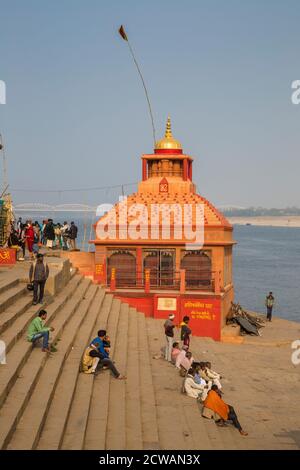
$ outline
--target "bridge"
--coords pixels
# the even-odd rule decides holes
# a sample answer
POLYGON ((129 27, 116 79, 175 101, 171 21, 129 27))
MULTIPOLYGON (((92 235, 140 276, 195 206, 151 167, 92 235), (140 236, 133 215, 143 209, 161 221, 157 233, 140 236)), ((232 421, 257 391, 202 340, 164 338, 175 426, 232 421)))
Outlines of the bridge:
POLYGON ((13 207, 14 212, 48 212, 46 213, 53 212, 96 212, 97 206, 91 206, 84 204, 64 204, 54 205, 38 203, 24 203, 20 204, 14 204, 13 207))

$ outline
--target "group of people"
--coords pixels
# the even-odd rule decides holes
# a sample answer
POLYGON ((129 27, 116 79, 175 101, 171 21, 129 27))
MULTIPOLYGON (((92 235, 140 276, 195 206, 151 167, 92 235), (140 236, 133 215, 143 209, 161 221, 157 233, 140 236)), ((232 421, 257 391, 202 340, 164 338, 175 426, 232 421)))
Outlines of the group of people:
MULTIPOLYGON (((87 374, 97 375, 102 369, 109 369, 114 377, 119 380, 125 380, 126 376, 120 374, 114 363, 110 357, 111 342, 106 330, 103 329, 98 331, 97 335, 89 344, 85 350, 82 358, 81 371, 87 374)), ((45 324, 47 317, 47 311, 43 309, 38 312, 37 316, 32 320, 28 328, 27 338, 35 347, 39 341, 42 340, 42 352, 52 353, 57 349, 54 346, 49 344, 49 340, 50 332, 54 331, 54 327, 47 327, 45 324)))
POLYGON ((173 364, 183 378, 182 391, 188 396, 198 400, 203 404, 202 415, 204 418, 211 419, 213 418, 218 426, 227 426, 227 421, 231 421, 239 431, 241 435, 248 435, 243 429, 239 422, 234 408, 223 401, 222 394, 221 375, 217 372, 213 370, 210 362, 205 362, 195 361, 190 350, 190 337, 192 333, 191 329, 189 325, 190 319, 186 315, 180 325, 180 341, 175 341, 174 342, 175 335, 174 331, 176 327, 174 322, 175 318, 175 314, 170 314, 164 324, 164 329, 166 341, 166 346, 163 351, 165 360, 173 364), (182 342, 181 348, 179 343, 182 342))
POLYGON ((18 259, 21 261, 25 259, 26 247, 28 251, 30 258, 34 259, 34 255, 38 253, 41 246, 53 249, 53 248, 67 250, 76 250, 76 241, 78 233, 78 229, 73 220, 70 225, 66 220, 63 224, 57 223, 55 225, 52 218, 43 221, 41 225, 38 221, 33 222, 30 220, 26 220, 24 224, 21 216, 16 223, 12 223, 8 242, 8 246, 17 248, 17 250, 22 252, 18 259))

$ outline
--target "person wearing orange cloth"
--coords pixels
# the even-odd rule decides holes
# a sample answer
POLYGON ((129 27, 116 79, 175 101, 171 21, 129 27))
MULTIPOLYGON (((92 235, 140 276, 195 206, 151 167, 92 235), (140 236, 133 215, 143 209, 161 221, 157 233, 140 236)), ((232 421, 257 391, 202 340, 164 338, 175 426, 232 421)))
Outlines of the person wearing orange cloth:
POLYGON ((221 393, 217 386, 218 385, 212 385, 211 389, 208 393, 207 397, 204 402, 203 407, 202 416, 209 419, 213 418, 218 426, 226 426, 225 421, 231 420, 233 424, 239 431, 242 436, 245 436, 249 434, 243 430, 239 422, 236 414, 234 408, 230 405, 226 404, 221 397, 221 393))

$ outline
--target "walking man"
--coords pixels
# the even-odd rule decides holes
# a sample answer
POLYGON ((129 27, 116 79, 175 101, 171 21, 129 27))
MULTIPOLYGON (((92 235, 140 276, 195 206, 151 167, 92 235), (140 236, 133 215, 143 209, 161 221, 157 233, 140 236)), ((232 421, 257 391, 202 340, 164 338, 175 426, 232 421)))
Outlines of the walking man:
POLYGON ((164 325, 166 341, 167 342, 165 352, 165 359, 169 362, 171 362, 171 357, 172 349, 174 338, 174 331, 175 325, 173 321, 175 317, 175 315, 173 314, 169 314, 169 318, 165 321, 164 325))
POLYGON ((27 337, 30 342, 34 343, 41 338, 43 338, 43 342, 42 351, 45 352, 50 352, 49 343, 49 332, 54 331, 54 327, 44 327, 44 323, 47 317, 47 313, 46 310, 40 310, 37 317, 32 320, 28 328, 28 333, 27 337))
POLYGON ((29 274, 29 282, 32 283, 33 281, 34 290, 33 305, 36 305, 38 302, 42 304, 43 300, 45 284, 49 275, 49 268, 47 264, 48 263, 44 263, 43 255, 39 253, 35 262, 31 264, 29 274), (39 289, 39 295, 37 294, 39 289))
POLYGON ((265 303, 266 308, 267 306, 267 320, 271 321, 272 319, 272 312, 275 300, 273 295, 272 292, 269 292, 269 294, 266 298, 265 303))

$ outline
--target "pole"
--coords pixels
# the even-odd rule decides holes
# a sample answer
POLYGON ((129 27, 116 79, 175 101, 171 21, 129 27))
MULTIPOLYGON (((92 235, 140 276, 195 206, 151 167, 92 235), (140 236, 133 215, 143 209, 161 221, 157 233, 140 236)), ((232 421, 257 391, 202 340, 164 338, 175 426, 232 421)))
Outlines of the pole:
POLYGON ((154 121, 151 105, 148 93, 144 79, 137 61, 132 47, 128 39, 128 37, 124 29, 123 24, 119 29, 119 33, 121 36, 128 44, 129 49, 139 75, 141 79, 145 94, 148 105, 149 112, 151 121, 153 137, 154 145, 155 148, 156 139, 154 121))

